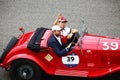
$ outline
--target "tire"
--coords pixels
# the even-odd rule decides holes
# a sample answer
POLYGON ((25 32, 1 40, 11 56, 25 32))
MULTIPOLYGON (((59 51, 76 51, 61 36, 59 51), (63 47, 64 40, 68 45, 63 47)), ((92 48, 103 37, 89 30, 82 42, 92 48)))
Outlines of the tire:
POLYGON ((13 62, 10 69, 10 74, 11 80, 41 80, 41 74, 42 72, 38 66, 33 62, 29 60, 16 60, 18 61, 13 62))
POLYGON ((12 37, 5 49, 0 58, 0 62, 1 64, 4 60, 6 56, 15 45, 17 43, 18 39, 16 37, 12 37))

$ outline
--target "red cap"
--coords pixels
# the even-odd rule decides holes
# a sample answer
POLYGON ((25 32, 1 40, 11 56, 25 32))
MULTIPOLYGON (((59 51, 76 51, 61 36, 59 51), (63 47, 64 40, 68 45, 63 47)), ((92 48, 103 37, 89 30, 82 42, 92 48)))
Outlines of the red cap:
POLYGON ((67 19, 66 18, 62 16, 59 20, 61 22, 65 22, 63 21, 67 22, 67 19))

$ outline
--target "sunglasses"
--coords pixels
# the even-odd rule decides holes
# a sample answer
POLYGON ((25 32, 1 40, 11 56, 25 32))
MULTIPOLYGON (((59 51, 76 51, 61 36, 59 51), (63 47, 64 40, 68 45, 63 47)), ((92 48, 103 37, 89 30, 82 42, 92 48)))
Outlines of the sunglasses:
POLYGON ((60 21, 58 22, 64 23, 68 22, 66 21, 60 21))

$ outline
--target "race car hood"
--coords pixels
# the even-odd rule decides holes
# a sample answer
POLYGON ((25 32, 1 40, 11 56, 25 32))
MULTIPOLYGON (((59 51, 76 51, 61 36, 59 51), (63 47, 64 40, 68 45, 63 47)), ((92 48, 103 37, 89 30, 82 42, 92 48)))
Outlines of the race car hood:
POLYGON ((90 34, 86 34, 86 36, 85 34, 82 40, 82 49, 87 51, 92 50, 94 50, 96 52, 98 48, 99 42, 102 37, 100 36, 90 34))
POLYGON ((114 51, 115 53, 115 50, 118 51, 120 50, 119 46, 120 44, 120 39, 116 38, 114 38, 106 36, 100 36, 91 34, 87 34, 83 37, 82 42, 82 49, 84 52, 85 53, 92 53, 90 52, 95 53, 99 50, 100 53, 100 51, 104 52, 109 51, 109 52, 114 51))

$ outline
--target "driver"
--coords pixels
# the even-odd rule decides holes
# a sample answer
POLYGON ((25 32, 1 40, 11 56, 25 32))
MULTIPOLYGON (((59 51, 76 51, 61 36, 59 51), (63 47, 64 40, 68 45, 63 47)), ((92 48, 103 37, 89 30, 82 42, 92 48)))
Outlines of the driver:
POLYGON ((62 28, 61 32, 61 36, 63 43, 68 44, 69 44, 70 41, 69 41, 76 32, 77 34, 78 30, 76 29, 72 29, 68 27, 65 26, 68 21, 67 20, 61 13, 59 14, 58 15, 56 20, 55 20, 53 25, 59 25, 60 27, 61 28, 62 28))
POLYGON ((48 46, 53 48, 53 49, 55 52, 56 53, 60 56, 62 56, 69 52, 71 49, 70 50, 72 43, 71 43, 67 46, 61 41, 61 37, 60 34, 61 28, 57 25, 56 25, 52 27, 52 35, 49 40, 48 42, 48 46))

